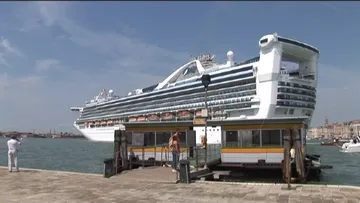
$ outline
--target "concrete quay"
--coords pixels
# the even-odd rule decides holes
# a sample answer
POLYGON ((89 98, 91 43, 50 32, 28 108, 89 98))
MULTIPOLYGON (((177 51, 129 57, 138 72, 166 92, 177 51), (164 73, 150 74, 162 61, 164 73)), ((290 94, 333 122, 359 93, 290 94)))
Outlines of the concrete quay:
MULTIPOLYGON (((23 202, 30 203, 95 203, 104 202, 108 203, 117 202, 133 202, 131 203, 150 202, 166 203, 173 202, 192 202, 196 203, 207 202, 217 202, 221 203, 226 202, 242 203, 251 202, 292 202, 321 203, 334 202, 338 203, 345 202, 360 202, 360 187, 321 185, 292 185, 292 190, 287 190, 287 185, 281 184, 230 183, 214 182, 197 182, 190 184, 175 184, 175 174, 173 179, 168 176, 163 180, 157 179, 154 171, 150 172, 146 169, 130 171, 108 179, 104 178, 100 175, 28 169, 21 169, 19 173, 15 172, 9 173, 5 167, 0 167, 0 202, 13 203, 23 202)), ((161 173, 172 170, 168 168, 159 168, 155 169, 161 173)))

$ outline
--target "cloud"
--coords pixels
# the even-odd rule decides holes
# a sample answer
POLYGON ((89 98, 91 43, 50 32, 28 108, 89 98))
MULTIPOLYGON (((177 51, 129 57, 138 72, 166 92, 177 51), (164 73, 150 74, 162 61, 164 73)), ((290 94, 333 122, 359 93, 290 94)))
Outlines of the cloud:
POLYGON ((16 55, 22 57, 24 56, 22 52, 12 45, 11 45, 10 41, 3 36, 1 36, 0 39, 0 64, 10 67, 11 66, 8 62, 8 61, 7 57, 12 55, 16 55))
POLYGON ((320 4, 326 7, 336 11, 337 10, 340 8, 336 6, 335 5, 328 2, 317 2, 320 4))
POLYGON ((55 59, 45 59, 43 60, 37 60, 35 66, 36 70, 40 71, 44 71, 58 67, 58 66, 60 63, 60 61, 55 59))
MULTIPOLYGON (((165 49, 158 46, 147 43, 135 38, 127 36, 124 34, 110 32, 92 31, 78 24, 68 17, 68 8, 72 5, 68 3, 44 2, 37 2, 34 7, 38 9, 37 18, 41 18, 41 21, 36 21, 36 25, 39 22, 43 22, 43 25, 48 27, 59 26, 70 36, 69 39, 78 45, 91 49, 101 54, 113 57, 115 59, 120 59, 124 61, 129 61, 133 62, 136 61, 136 63, 126 63, 132 67, 128 68, 141 68, 143 67, 152 68, 148 66, 159 67, 159 62, 168 63, 172 63, 179 64, 189 57, 189 53, 180 53, 165 49)), ((117 23, 124 28, 122 30, 126 33, 134 33, 135 31, 123 23, 117 23)), ((37 26, 28 26, 31 27, 39 27, 37 26)))
MULTIPOLYGON (((6 73, 3 73, 0 77, 0 102, 22 102, 26 103, 27 102, 31 102, 32 99, 34 99, 31 95, 32 91, 37 88, 41 85, 43 79, 39 76, 33 75, 27 75, 19 77, 16 77, 10 76, 6 73)), ((9 105, 9 103, 2 103, 5 107, 9 105)))
POLYGON ((0 52, 0 64, 10 67, 9 62, 8 64, 6 57, 5 59, 5 54, 0 52))
MULTIPOLYGON (((58 131, 68 131, 72 129, 72 124, 78 115, 71 112, 70 107, 84 104, 85 100, 90 100, 103 88, 115 90, 115 94, 122 96, 135 89, 145 87, 160 82, 171 73, 171 68, 180 66, 190 54, 169 50, 138 39, 128 35, 135 34, 136 30, 122 23, 117 23, 118 26, 122 26, 122 33, 89 29, 71 18, 71 3, 44 2, 27 4, 16 17, 23 22, 17 31, 26 32, 27 37, 39 32, 50 37, 52 29, 57 29, 56 36, 52 37, 57 40, 61 35, 61 41, 54 41, 57 48, 64 48, 64 53, 55 59, 47 56, 51 50, 42 50, 40 57, 44 59, 32 60, 35 65, 34 72, 28 75, 16 76, 11 74, 2 76, 1 91, 0 105, 8 107, 0 109, 0 114, 7 117, 0 117, 0 128, 9 129, 46 131, 50 128, 54 128, 58 131), (67 59, 72 57, 71 50, 75 49, 75 45, 86 49, 86 53, 91 52, 96 55, 102 56, 102 60, 93 59, 89 56, 85 60, 76 60, 71 62, 67 59), (56 75, 50 74, 53 72, 44 70, 57 69, 56 75), (62 43, 69 43, 65 49, 62 43), (91 65, 95 61, 99 66, 91 65), (67 66, 63 67, 64 62, 67 66), (58 31, 59 27, 62 32, 58 31), (49 32, 41 32, 47 30, 49 32)), ((39 46, 38 51, 43 46, 39 46)))
POLYGON ((11 45, 8 39, 7 39, 2 36, 1 39, 1 46, 4 50, 5 53, 11 53, 15 54, 19 56, 23 56, 23 54, 16 48, 11 45))

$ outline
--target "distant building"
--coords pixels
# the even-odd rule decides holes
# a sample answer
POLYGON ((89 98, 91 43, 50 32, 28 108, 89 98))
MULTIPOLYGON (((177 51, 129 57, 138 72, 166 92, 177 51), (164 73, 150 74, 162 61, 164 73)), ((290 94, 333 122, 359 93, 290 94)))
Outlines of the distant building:
POLYGON ((308 137, 314 139, 324 139, 345 138, 350 138, 356 135, 360 135, 360 120, 355 120, 348 122, 339 123, 335 123, 329 124, 327 119, 326 118, 323 126, 313 127, 311 127, 308 132, 308 137))

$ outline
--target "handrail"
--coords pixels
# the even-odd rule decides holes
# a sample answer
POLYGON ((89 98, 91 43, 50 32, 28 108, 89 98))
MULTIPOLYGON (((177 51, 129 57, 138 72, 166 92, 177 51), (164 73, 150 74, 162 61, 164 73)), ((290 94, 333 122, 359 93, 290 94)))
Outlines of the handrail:
MULTIPOLYGON (((139 147, 135 146, 133 147, 129 147, 130 157, 130 170, 132 169, 133 161, 133 157, 134 157, 131 153, 135 151, 139 153, 134 156, 138 158, 137 164, 143 166, 151 164, 149 159, 152 158, 154 159, 153 165, 156 165, 156 163, 160 163, 164 166, 168 166, 169 162, 171 162, 170 157, 171 150, 166 146, 143 146, 139 147), (147 149, 152 149, 155 151, 147 151, 147 149), (160 154, 160 158, 159 156, 158 152, 160 154), (150 157, 147 159, 145 158, 150 157)), ((189 160, 192 166, 196 168, 197 171, 200 166, 205 165, 205 150, 198 146, 196 147, 181 147, 179 155, 179 160, 189 160)), ((220 158, 220 146, 216 146, 208 145, 207 153, 208 159, 206 160, 212 160, 220 158)))

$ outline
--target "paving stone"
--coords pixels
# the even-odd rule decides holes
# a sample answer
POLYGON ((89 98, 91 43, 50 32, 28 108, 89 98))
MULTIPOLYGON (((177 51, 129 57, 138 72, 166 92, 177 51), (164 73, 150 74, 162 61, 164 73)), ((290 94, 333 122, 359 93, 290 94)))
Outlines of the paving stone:
POLYGON ((170 169, 161 167, 161 169, 148 170, 146 169, 125 173, 108 179, 98 175, 59 172, 53 171, 31 170, 26 169, 18 173, 9 173, 5 168, 0 168, 0 192, 1 202, 14 203, 22 202, 27 203, 56 203, 77 202, 81 203, 96 202, 104 202, 108 203, 117 202, 127 202, 138 203, 143 202, 150 203, 154 202, 163 203, 175 202, 198 203, 227 202, 231 203, 248 202, 265 202, 269 203, 276 202, 287 203, 308 202, 323 203, 359 202, 360 198, 360 188, 350 188, 319 186, 292 185, 292 190, 287 190, 281 189, 287 185, 281 184, 232 184, 220 182, 197 182, 190 184, 174 184, 173 176, 170 169))
POLYGON ((335 203, 335 201, 331 199, 323 199, 322 202, 325 203, 335 203))

